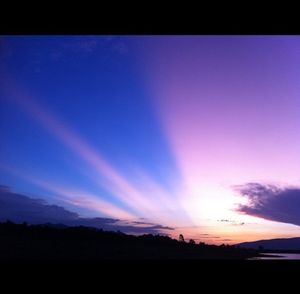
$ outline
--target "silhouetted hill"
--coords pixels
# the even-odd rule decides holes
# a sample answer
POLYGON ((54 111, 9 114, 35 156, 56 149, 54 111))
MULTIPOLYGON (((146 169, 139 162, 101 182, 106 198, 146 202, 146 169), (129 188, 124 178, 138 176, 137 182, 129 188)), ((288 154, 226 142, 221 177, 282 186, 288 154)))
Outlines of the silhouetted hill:
POLYGON ((112 232, 86 227, 67 227, 60 225, 38 225, 16 224, 10 222, 0 223, 0 260, 84 260, 115 259, 242 259, 257 256, 257 251, 253 250, 235 248, 234 246, 222 245, 221 246, 181 242, 166 236, 148 234, 140 236, 127 235, 121 232, 112 232))
POLYGON ((266 250, 279 250, 283 251, 292 250, 299 250, 300 252, 300 237, 295 237, 297 238, 281 238, 279 239, 261 240, 250 242, 246 242, 235 245, 242 247, 243 248, 259 249, 260 248, 266 250))

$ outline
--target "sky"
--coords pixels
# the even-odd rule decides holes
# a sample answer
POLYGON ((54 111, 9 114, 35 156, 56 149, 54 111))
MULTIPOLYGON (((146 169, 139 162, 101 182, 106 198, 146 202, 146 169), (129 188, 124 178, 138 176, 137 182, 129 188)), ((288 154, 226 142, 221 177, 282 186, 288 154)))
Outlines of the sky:
POLYGON ((300 96, 300 36, 0 36, 0 219, 11 218, 17 221, 44 222, 59 222, 67 224, 84 224, 121 230, 131 233, 161 233, 176 238, 181 234, 198 242, 235 244, 239 242, 280 237, 295 237, 300 235, 300 96))

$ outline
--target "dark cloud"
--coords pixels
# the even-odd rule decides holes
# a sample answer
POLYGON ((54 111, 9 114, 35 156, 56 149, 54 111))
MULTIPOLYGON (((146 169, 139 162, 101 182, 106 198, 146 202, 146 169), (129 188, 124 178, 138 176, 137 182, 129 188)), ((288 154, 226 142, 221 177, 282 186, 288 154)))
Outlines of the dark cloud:
POLYGON ((140 227, 141 225, 141 228, 144 227, 152 226, 154 228, 170 230, 172 230, 176 229, 171 227, 159 225, 152 223, 148 222, 134 221, 127 222, 123 221, 124 224, 137 225, 140 227))
POLYGON ((133 224, 142 225, 151 225, 152 223, 147 222, 135 221, 130 222, 133 224))
POLYGON ((18 222, 27 221, 31 223, 35 223, 54 222, 58 223, 61 222, 67 222, 76 220, 80 217, 77 214, 66 210, 62 207, 54 205, 47 205, 45 201, 40 199, 33 199, 23 195, 11 192, 9 188, 5 186, 0 186, 0 220, 2 221, 8 219, 18 222))
POLYGON ((152 234, 167 234, 166 231, 175 229, 168 227, 151 223, 134 221, 130 222, 124 220, 108 218, 82 218, 76 213, 67 210, 60 206, 47 204, 44 200, 38 199, 33 199, 25 195, 12 192, 9 187, 0 185, 0 221, 10 220, 19 223, 26 221, 31 224, 41 224, 45 223, 62 224, 73 226, 78 225, 100 228, 106 230, 121 231, 125 233, 130 233, 141 234, 145 233, 152 234))
POLYGON ((216 220, 219 222, 225 222, 231 224, 229 225, 240 226, 246 224, 243 222, 237 222, 233 220, 223 219, 220 220, 216 220))
POLYGON ((247 205, 240 205, 237 209, 238 212, 265 219, 279 222, 288 223, 300 226, 300 188, 288 187, 284 188, 280 188, 276 186, 272 185, 264 185, 257 183, 249 183, 245 185, 237 186, 234 188, 242 195, 248 198, 249 202, 247 205))

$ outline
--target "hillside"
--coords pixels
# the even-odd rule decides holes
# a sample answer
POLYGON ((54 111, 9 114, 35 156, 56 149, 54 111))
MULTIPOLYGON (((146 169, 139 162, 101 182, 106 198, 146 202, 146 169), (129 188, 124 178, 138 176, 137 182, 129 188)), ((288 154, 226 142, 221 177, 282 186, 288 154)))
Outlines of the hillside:
POLYGON ((250 242, 246 242, 235 245, 242 247, 243 248, 258 249, 260 248, 266 250, 280 250, 284 251, 288 250, 293 250, 297 251, 298 249, 300 252, 300 237, 295 237, 297 238, 283 238, 279 239, 261 240, 250 242))

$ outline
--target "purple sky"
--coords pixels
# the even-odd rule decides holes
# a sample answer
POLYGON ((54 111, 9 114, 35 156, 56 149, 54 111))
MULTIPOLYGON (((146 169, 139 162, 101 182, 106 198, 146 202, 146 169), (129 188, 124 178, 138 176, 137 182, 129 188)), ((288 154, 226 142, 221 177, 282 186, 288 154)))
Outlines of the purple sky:
MULTIPOLYGON (((209 220, 221 218, 245 219, 232 210, 235 204, 240 202, 231 189, 231 185, 250 182, 271 183, 278 185, 300 185, 300 67, 300 38, 296 36, 216 36, 182 37, 173 36, 168 38, 160 37, 147 38, 143 44, 143 67, 148 85, 154 101, 154 107, 168 138, 183 178, 181 196, 186 208, 197 223, 210 225, 209 220)), ((269 234, 280 231, 280 225, 274 229, 273 224, 263 222, 269 234)), ((255 230, 243 226, 241 234, 250 236, 255 230)), ((299 230, 292 226, 284 229, 286 233, 298 234, 299 230)))

